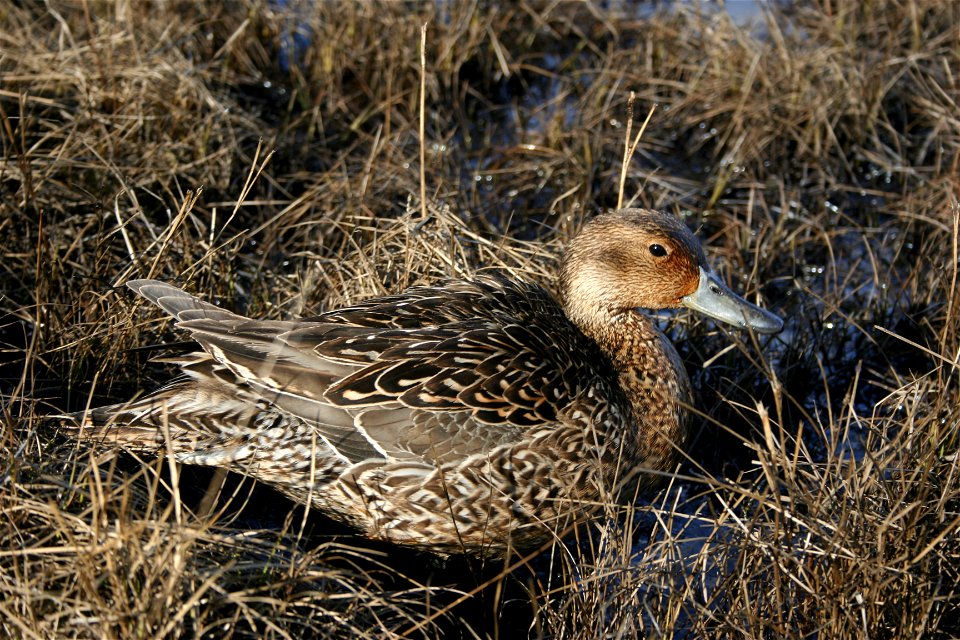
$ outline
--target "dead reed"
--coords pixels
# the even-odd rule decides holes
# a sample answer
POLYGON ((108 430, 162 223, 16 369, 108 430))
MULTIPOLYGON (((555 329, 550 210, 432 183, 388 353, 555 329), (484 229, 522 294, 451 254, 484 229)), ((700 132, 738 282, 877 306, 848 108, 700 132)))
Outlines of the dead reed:
POLYGON ((189 3, 92 1, 0 4, 0 510, 0 635, 28 638, 231 637, 474 637, 907 638, 960 636, 960 290, 958 286, 960 5, 929 0, 833 0, 772 6, 751 29, 706 6, 681 6, 661 13, 628 3, 602 10, 589 3, 425 4, 238 1, 189 3), (785 334, 763 345, 708 323, 664 319, 698 389, 701 433, 679 473, 663 491, 580 530, 568 541, 504 568, 454 560, 444 563, 362 541, 243 479, 118 452, 81 450, 42 421, 43 415, 126 399, 169 378, 172 372, 149 362, 151 344, 180 339, 118 286, 134 276, 182 282, 210 300, 262 317, 295 317, 444 276, 467 276, 486 266, 512 270, 550 285, 559 248, 587 215, 617 203, 628 96, 634 91, 638 114, 659 105, 626 175, 628 202, 678 212, 706 238, 716 265, 730 281, 789 318, 785 334), (423 77, 419 49, 422 23, 428 23, 423 77))

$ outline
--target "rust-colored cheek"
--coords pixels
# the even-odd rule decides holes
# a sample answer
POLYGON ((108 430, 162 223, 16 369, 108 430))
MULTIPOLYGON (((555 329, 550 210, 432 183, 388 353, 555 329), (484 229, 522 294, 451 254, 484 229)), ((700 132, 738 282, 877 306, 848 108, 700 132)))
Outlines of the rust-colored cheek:
POLYGON ((677 275, 677 289, 679 294, 677 300, 678 302, 682 298, 693 293, 698 288, 699 284, 700 275, 698 266, 694 264, 688 259, 678 258, 676 253, 670 261, 674 263, 671 267, 677 275))

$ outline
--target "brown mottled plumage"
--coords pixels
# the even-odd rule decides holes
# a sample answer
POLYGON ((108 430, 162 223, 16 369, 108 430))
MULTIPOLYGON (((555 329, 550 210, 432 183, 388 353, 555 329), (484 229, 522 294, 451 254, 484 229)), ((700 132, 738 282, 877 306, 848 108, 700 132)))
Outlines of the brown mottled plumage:
POLYGON ((483 554, 538 544, 603 502, 656 481, 646 470, 671 470, 687 437, 683 407, 690 402, 690 385, 674 348, 638 308, 691 306, 718 318, 770 333, 781 329, 780 319, 736 297, 709 273, 700 244, 683 224, 669 215, 628 208, 593 218, 568 248, 560 277, 563 305, 539 286, 495 275, 416 288, 302 321, 257 321, 219 309, 169 285, 147 279, 127 283, 134 291, 165 309, 204 349, 178 360, 185 376, 142 400, 67 417, 82 438, 113 441, 137 450, 170 447, 179 462, 225 467, 253 477, 374 537, 445 553, 483 554))

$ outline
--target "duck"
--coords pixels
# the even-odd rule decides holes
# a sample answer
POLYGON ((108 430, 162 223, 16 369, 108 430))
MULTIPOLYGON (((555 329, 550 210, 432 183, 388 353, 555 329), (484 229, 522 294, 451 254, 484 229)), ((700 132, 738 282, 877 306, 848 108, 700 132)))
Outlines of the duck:
POLYGON ((690 434, 691 385, 678 353, 645 311, 685 307, 749 331, 772 335, 784 327, 781 318, 733 293, 709 268, 702 245, 682 221, 669 213, 629 208, 594 215, 568 245, 560 264, 556 298, 543 286, 498 272, 418 286, 302 320, 255 320, 218 307, 167 283, 144 279, 126 282, 130 289, 167 312, 201 349, 172 358, 183 374, 153 393, 129 402, 61 416, 77 439, 140 451, 169 452, 179 463, 222 467, 253 478, 371 538, 444 555, 484 556, 528 549, 557 539, 574 523, 593 517, 603 504, 629 502, 674 470, 690 434))

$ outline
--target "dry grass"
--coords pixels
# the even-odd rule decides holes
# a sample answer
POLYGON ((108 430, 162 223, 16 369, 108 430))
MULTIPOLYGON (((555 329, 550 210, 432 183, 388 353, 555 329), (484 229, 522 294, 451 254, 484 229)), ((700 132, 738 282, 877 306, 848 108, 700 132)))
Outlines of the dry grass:
POLYGON ((954 637, 960 635, 960 286, 958 282, 960 5, 929 0, 874 2, 827 0, 776 9, 753 31, 695 7, 650 16, 638 7, 603 11, 588 3, 513 5, 280 2, 90 2, 0 3, 0 399, 0 634, 15 637, 502 637, 954 637), (788 318, 787 331, 765 345, 694 319, 665 320, 698 389, 702 430, 685 466, 665 490, 631 509, 610 509, 608 518, 509 570, 457 560, 444 563, 360 540, 247 480, 118 453, 80 449, 41 420, 45 414, 125 399, 170 377, 143 347, 176 337, 118 286, 131 277, 159 277, 258 317, 295 317, 442 276, 468 276, 480 267, 507 268, 550 284, 558 249, 588 214, 616 204, 629 91, 637 92, 636 114, 659 105, 627 174, 627 200, 678 212, 707 239, 716 265, 732 283, 788 318), (420 199, 420 28, 427 21, 424 145, 427 202, 420 199))

